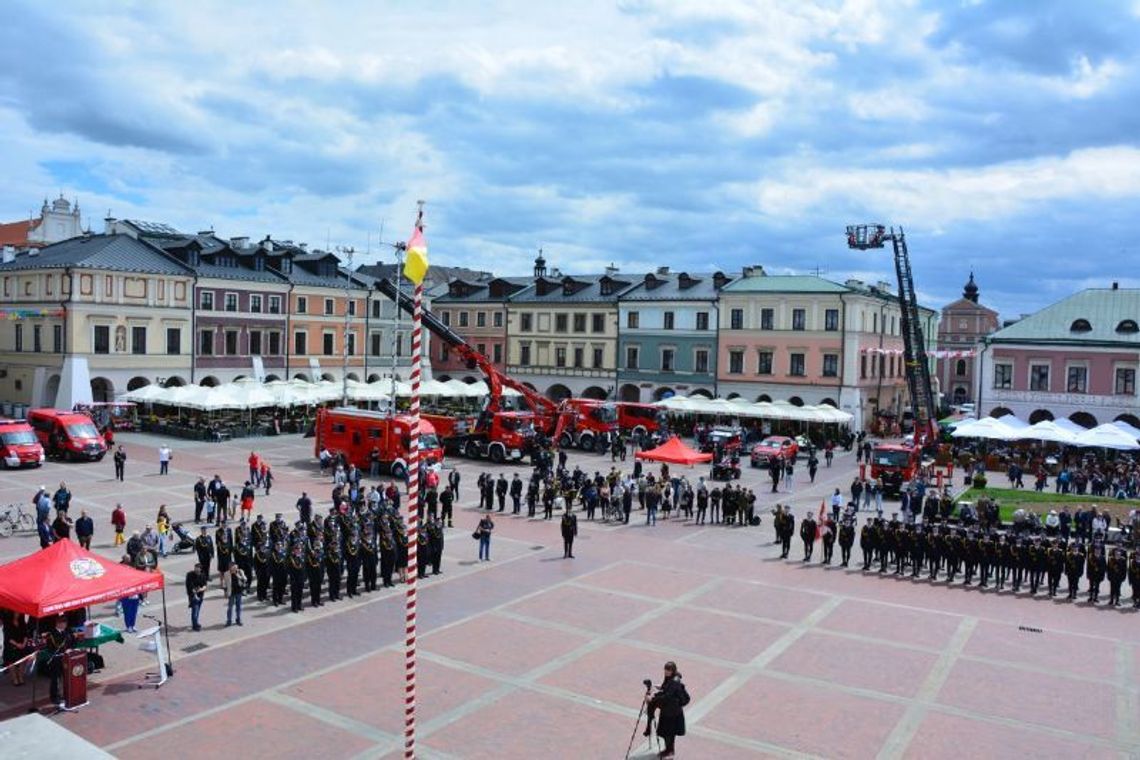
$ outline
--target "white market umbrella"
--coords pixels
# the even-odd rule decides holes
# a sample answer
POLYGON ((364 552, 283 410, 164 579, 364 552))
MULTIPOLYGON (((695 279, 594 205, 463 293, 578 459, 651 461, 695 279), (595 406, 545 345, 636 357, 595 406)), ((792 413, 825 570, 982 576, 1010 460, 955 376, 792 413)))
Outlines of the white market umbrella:
POLYGON ((129 391, 122 396, 123 400, 139 403, 162 403, 162 399, 165 398, 167 389, 155 384, 149 384, 133 390, 129 391))
POLYGON ((998 421, 1014 430, 1018 430, 1030 427, 1029 423, 1024 421, 1012 414, 1008 414, 997 417, 998 421))
POLYGON ((1077 434, 1084 432, 1089 429, 1066 418, 1059 418, 1052 421, 1057 425, 1057 426, 1072 433, 1077 434))
POLYGON ((1015 431, 995 418, 987 417, 968 425, 964 424, 958 426, 951 434, 953 438, 978 438, 982 439, 1008 441, 1015 435, 1015 431))
POLYGON ((1070 445, 1076 444, 1076 435, 1051 421, 1042 421, 1015 432, 1014 440, 1033 440, 1070 445))
POLYGON ((1076 435, 1076 445, 1086 447, 1109 448, 1119 450, 1131 450, 1140 449, 1140 445, 1134 437, 1112 424, 1106 423, 1076 435))
POLYGON ((1118 420, 1112 423, 1115 426, 1137 439, 1140 439, 1140 429, 1126 422, 1118 420))

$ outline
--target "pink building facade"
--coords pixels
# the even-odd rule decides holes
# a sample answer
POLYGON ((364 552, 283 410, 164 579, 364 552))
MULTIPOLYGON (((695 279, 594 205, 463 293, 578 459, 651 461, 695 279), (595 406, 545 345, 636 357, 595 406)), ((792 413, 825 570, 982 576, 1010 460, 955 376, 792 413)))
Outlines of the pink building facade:
POLYGON ((997 331, 1000 327, 997 313, 979 303, 979 290, 972 271, 961 298, 943 308, 939 325, 938 345, 941 350, 963 354, 937 359, 936 372, 946 403, 956 405, 977 401, 977 351, 985 337, 997 331))

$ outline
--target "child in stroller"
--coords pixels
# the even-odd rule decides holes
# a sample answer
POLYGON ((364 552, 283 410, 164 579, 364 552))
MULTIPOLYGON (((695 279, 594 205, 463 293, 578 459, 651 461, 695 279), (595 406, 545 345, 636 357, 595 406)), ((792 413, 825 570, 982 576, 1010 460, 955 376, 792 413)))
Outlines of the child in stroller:
POLYGON ((174 543, 173 552, 176 554, 192 550, 194 546, 194 540, 184 528, 181 523, 174 523, 172 529, 176 535, 176 539, 174 543))

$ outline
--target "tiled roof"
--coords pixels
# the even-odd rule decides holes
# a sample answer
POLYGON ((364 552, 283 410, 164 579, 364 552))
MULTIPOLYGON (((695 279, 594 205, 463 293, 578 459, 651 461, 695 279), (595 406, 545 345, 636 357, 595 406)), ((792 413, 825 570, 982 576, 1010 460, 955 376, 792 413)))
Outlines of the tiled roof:
POLYGON ((988 340, 997 343, 1009 343, 1024 342, 1074 344, 1095 343, 1126 345, 1132 347, 1140 346, 1140 332, 1116 331, 1126 319, 1140 324, 1140 289, 1088 289, 1076 293, 1021 320, 994 333, 988 340), (1086 320, 1089 329, 1073 331, 1072 327, 1077 320, 1086 320))
POLYGON ((8 223, 0 223, 0 246, 9 245, 20 247, 27 245, 29 235, 32 230, 39 226, 41 220, 27 220, 8 223))
POLYGON ((735 293, 767 292, 774 293, 838 293, 851 292, 850 288, 819 277, 808 275, 753 275, 740 277, 724 288, 724 292, 735 293))
POLYGON ((260 271, 245 267, 225 267, 207 263, 202 263, 193 268, 200 277, 234 280, 253 281, 267 283, 284 284, 286 280, 284 276, 268 269, 260 271))
MULTIPOLYGON (((716 300, 719 290, 715 287, 713 274, 698 273, 671 273, 651 273, 642 278, 636 285, 623 293, 621 297, 621 301, 683 301, 687 300, 704 301, 716 300)), ((732 282, 726 276, 726 281, 732 282)))
POLYGON ((110 235, 94 235, 75 238, 45 247, 35 255, 20 255, 12 262, 0 264, 0 271, 77 267, 107 270, 190 276, 193 271, 169 255, 143 242, 124 234, 110 235))
POLYGON ((616 274, 614 275, 579 275, 544 278, 549 287, 548 291, 540 295, 538 281, 534 281, 527 287, 509 298, 510 302, 531 303, 601 303, 616 302, 619 296, 639 282, 633 275, 616 274), (608 278, 613 281, 613 290, 606 295, 602 295, 602 281, 608 278), (568 280, 575 284, 573 292, 566 294, 564 285, 568 280))
POLYGON ((463 295, 451 292, 457 288, 444 289, 434 300, 436 304, 457 303, 500 303, 508 299, 510 294, 506 291, 512 290, 517 293, 534 282, 532 277, 500 277, 475 280, 464 278, 457 278, 451 283, 460 285, 468 292, 463 295), (491 294, 492 283, 511 286, 503 289, 503 293, 493 296, 491 294))

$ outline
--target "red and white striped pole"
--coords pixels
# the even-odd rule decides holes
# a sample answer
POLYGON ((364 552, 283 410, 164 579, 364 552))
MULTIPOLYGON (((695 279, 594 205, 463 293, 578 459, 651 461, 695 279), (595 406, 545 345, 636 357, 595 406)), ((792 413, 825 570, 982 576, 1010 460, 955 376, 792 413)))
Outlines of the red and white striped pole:
POLYGON ((412 760, 415 756, 416 670, 416 621, 418 560, 417 556, 419 524, 419 435, 420 413, 422 304, 423 287, 422 282, 415 286, 414 297, 411 376, 412 390, 410 414, 412 418, 409 455, 408 514, 407 540, 408 544, 405 639, 405 758, 412 760))

